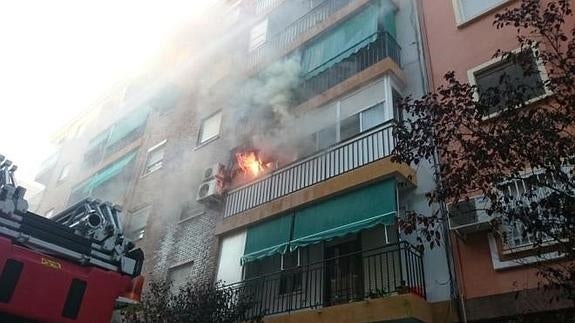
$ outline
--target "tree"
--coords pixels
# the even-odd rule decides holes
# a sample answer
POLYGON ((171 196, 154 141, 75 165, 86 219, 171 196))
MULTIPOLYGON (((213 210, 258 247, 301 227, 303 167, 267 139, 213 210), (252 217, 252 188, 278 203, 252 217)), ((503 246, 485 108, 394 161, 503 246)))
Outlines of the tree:
POLYGON ((171 293, 171 283, 163 280, 151 280, 140 304, 126 308, 122 313, 122 319, 126 322, 151 323, 174 323, 178 322, 201 323, 207 322, 222 323, 230 323, 243 321, 254 322, 259 322, 261 318, 250 316, 253 303, 249 296, 240 294, 234 289, 226 288, 220 283, 213 284, 207 283, 189 283, 180 288, 177 292, 171 293))
POLYGON ((520 231, 522 238, 531 241, 539 252, 558 252, 568 261, 539 264, 539 274, 548 281, 547 288, 558 288, 564 297, 575 301, 575 264, 568 262, 575 258, 575 186, 573 168, 575 157, 574 123, 575 117, 575 29, 569 0, 561 0, 542 2, 538 0, 522 0, 517 7, 507 9, 495 16, 495 29, 514 28, 522 50, 514 52, 499 50, 493 55, 503 61, 520 66, 523 74, 519 81, 514 75, 502 74, 494 86, 472 85, 457 79, 453 71, 445 75, 445 83, 434 92, 417 99, 407 98, 400 104, 407 117, 399 122, 395 130, 397 141, 394 160, 417 165, 425 161, 433 162, 436 166, 437 188, 428 194, 429 202, 447 206, 428 216, 411 213, 400 219, 400 225, 406 233, 417 233, 420 248, 427 244, 432 247, 442 242, 441 224, 446 222, 447 218, 468 211, 463 202, 474 196, 483 196, 484 211, 497 217, 492 226, 503 240, 510 238, 508 233, 501 229, 503 224, 520 231), (548 79, 538 80, 534 76, 543 65, 548 73, 548 79), (522 184, 519 190, 511 187, 518 183, 522 184))

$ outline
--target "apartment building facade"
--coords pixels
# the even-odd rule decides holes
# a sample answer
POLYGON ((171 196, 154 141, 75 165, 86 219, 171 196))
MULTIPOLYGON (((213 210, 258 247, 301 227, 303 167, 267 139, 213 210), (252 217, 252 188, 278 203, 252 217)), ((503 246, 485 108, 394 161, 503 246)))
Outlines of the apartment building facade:
MULTIPOLYGON (((479 211, 471 221, 454 217, 450 220, 456 271, 463 316, 467 321, 496 320, 572 307, 569 301, 550 302, 551 295, 544 292, 545 279, 537 275, 541 263, 551 264, 561 262, 558 252, 540 253, 535 250, 532 238, 525 234, 520 224, 503 222, 496 228, 489 224, 493 217, 479 211)), ((441 1, 422 1, 429 53, 430 78, 434 89, 443 84, 445 72, 453 71, 458 79, 476 85, 480 94, 491 87, 496 87, 502 74, 511 75, 518 84, 537 85, 546 79, 546 67, 533 60, 534 66, 538 66, 538 74, 523 76, 523 67, 508 60, 493 57, 498 49, 505 51, 518 51, 520 47, 514 28, 497 29, 493 24, 496 14, 508 8, 519 5, 519 1, 494 0, 486 1, 445 0, 441 1)), ((505 184, 511 195, 517 199, 526 190, 524 181, 519 180, 505 184)), ((532 100, 551 94, 542 87, 530 94, 532 100)), ((477 203, 484 203, 481 198, 477 198, 477 203)))
POLYGON ((419 1, 347 1, 341 0, 309 1, 243 1, 237 5, 250 16, 244 39, 242 62, 218 87, 229 91, 208 91, 206 96, 214 110, 205 111, 204 126, 214 116, 221 116, 221 132, 217 140, 206 145, 227 145, 221 160, 212 160, 225 166, 225 175, 206 181, 226 191, 214 208, 220 208, 215 231, 218 240, 217 279, 241 295, 255 300, 252 315, 265 315, 268 321, 298 322, 302 321, 337 322, 404 320, 436 321, 455 320, 447 255, 441 247, 419 252, 414 246, 416 237, 402 234, 397 225, 398 216, 409 210, 431 215, 434 208, 427 205, 425 196, 434 186, 431 165, 414 169, 407 165, 392 163, 390 159, 394 144, 392 129, 394 121, 402 117, 396 106, 402 96, 420 96, 428 90, 421 26, 422 13, 419 1))
POLYGON ((257 0, 248 1, 226 1, 221 20, 222 31, 195 56, 193 67, 188 69, 189 55, 169 66, 178 75, 157 83, 149 79, 122 86, 87 116, 71 124, 56 140, 62 142, 58 155, 50 160, 36 179, 47 186, 39 211, 49 217, 87 196, 113 201, 123 206, 125 231, 146 253, 145 273, 171 278, 176 287, 189 280, 220 280, 239 294, 256 300, 251 315, 266 315, 266 320, 340 322, 401 320, 431 322, 454 320, 455 306, 450 302, 452 284, 446 250, 437 248, 421 251, 415 248, 416 238, 399 231, 397 218, 408 211, 431 215, 435 206, 428 206, 425 194, 434 188, 432 164, 416 168, 390 162, 395 140, 392 133, 394 121, 402 117, 396 106, 401 96, 419 96, 429 90, 424 50, 422 1, 413 0, 257 0))

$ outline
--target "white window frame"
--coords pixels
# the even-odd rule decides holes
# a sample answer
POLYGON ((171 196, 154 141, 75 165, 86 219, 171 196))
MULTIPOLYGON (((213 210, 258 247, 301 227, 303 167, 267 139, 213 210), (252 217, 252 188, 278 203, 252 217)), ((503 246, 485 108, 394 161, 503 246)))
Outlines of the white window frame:
POLYGON ((147 150, 146 159, 142 176, 145 176, 155 172, 163 168, 163 164, 165 157, 165 150, 161 160, 152 165, 148 165, 149 160, 152 152, 154 152, 159 149, 165 149, 165 145, 168 141, 165 139, 153 146, 147 150))
POLYGON ((69 177, 71 165, 71 163, 68 163, 64 165, 60 171, 58 178, 58 182, 62 182, 63 181, 68 177, 69 177))
POLYGON ((129 227, 128 225, 129 230, 126 235, 130 238, 134 237, 136 235, 133 233, 137 233, 137 238, 130 240, 133 242, 139 241, 145 238, 145 234, 147 226, 147 223, 149 219, 151 208, 151 206, 145 206, 131 212, 130 211, 129 227), (139 216, 144 216, 145 213, 147 213, 145 222, 143 227, 136 228, 136 229, 132 228, 133 218, 139 216))
MULTIPOLYGON (((501 7, 510 2, 516 0, 503 0, 499 3, 485 9, 481 11, 470 17, 464 17, 463 13, 463 9, 460 0, 452 0, 452 3, 455 15, 457 26, 461 27, 472 21, 473 21, 501 7)), ((484 1, 482 0, 475 0, 478 1, 484 1)))
MULTIPOLYGON (((477 85, 477 80, 474 74, 485 70, 491 67, 500 63, 504 60, 504 57, 497 57, 487 61, 468 70, 467 72, 469 84, 475 86, 477 85)), ((541 80, 543 84, 549 79, 548 74, 544 65, 540 58, 534 57, 541 80)), ((536 102, 541 100, 553 94, 548 88, 544 86, 544 91, 545 93, 540 96, 532 98, 525 102, 526 106, 536 102)), ((499 115, 499 112, 495 112, 488 115, 482 119, 489 119, 499 115)), ((527 50, 527 48, 523 48, 519 47, 510 52, 517 54, 523 50, 527 50)), ((474 98, 477 102, 479 99, 479 94, 476 90, 474 94, 474 98)))
POLYGON ((221 109, 218 111, 202 119, 200 126, 198 135, 197 146, 201 146, 206 144, 218 138, 219 138, 221 131, 223 114, 221 109), (214 117, 218 116, 219 114, 219 120, 218 129, 217 133, 209 137, 205 138, 202 139, 204 128, 205 122, 214 117))
POLYGON ((55 209, 56 208, 50 208, 49 210, 45 212, 44 217, 48 218, 49 219, 53 217, 55 212, 54 213, 55 209))

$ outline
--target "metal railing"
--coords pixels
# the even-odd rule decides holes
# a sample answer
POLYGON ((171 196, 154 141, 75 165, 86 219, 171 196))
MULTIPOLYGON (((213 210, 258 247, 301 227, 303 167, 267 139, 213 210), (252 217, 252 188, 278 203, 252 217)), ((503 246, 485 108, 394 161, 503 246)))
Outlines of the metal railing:
POLYGON ((228 217, 260 205, 352 170, 389 156, 395 147, 395 141, 393 135, 393 120, 392 120, 324 150, 279 169, 268 175, 248 184, 228 192, 224 209, 224 217, 228 217))
POLYGON ((320 308, 363 300, 369 298, 381 298, 406 293, 412 293, 426 299, 425 283, 422 254, 406 242, 401 242, 374 249, 359 251, 309 264, 304 264, 296 268, 268 274, 249 279, 222 287, 232 289, 236 299, 249 302, 250 306, 245 319, 294 311, 309 308, 320 308))
POLYGON ((393 36, 386 32, 378 32, 376 40, 356 52, 338 63, 328 68, 324 71, 308 79, 304 79, 298 87, 298 91, 294 104, 303 102, 310 98, 327 90, 356 74, 363 71, 388 57, 392 59, 400 65, 400 54, 401 50, 393 36))
POLYGON ((271 10, 276 7, 280 5, 284 0, 256 0, 255 3, 255 14, 259 16, 260 15, 271 10))
MULTIPOLYGON (((280 53, 285 50, 305 33, 311 30, 311 29, 327 19, 334 13, 349 4, 353 0, 326 0, 314 8, 297 20, 289 25, 281 31, 270 37, 268 41, 259 47, 251 51, 248 55, 248 68, 252 68, 260 64, 275 54, 280 53)), ((262 1, 262 5, 269 3, 271 8, 271 4, 282 1, 272 0, 262 1)), ((258 12, 257 7, 255 12, 258 12)))

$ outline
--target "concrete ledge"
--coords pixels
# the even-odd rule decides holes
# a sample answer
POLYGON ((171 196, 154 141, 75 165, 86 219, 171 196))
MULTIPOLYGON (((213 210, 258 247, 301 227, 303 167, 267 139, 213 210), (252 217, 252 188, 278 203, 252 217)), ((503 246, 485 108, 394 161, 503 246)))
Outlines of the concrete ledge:
POLYGON ((313 322, 323 323, 372 322, 433 322, 433 318, 431 306, 423 299, 410 293, 378 299, 372 299, 346 304, 339 305, 318 309, 303 310, 285 314, 281 314, 264 318, 264 322, 269 323, 290 323, 313 322))
POLYGON ((359 187, 382 179, 388 177, 395 177, 399 182, 411 185, 415 185, 415 171, 405 164, 392 163, 389 157, 380 160, 303 189, 261 205, 246 211, 236 214, 224 219, 216 224, 216 235, 220 235, 269 218, 285 211, 329 197, 337 193, 341 193, 347 190, 355 189, 359 187))

